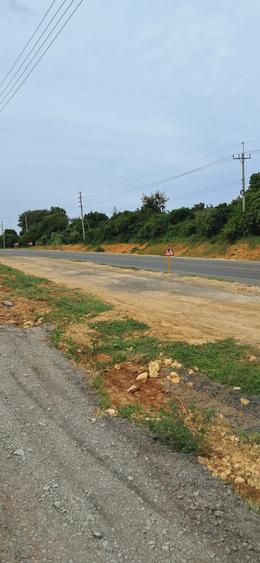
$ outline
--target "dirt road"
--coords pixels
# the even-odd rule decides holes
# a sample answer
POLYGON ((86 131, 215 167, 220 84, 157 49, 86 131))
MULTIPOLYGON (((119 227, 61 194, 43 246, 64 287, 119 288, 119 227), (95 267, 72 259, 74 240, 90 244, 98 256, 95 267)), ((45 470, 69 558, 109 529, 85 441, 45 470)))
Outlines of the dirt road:
POLYGON ((165 275, 153 272, 140 272, 85 263, 34 257, 1 257, 0 261, 30 274, 39 275, 74 288, 79 288, 96 294, 114 304, 118 314, 129 315, 147 323, 152 327, 153 334, 157 336, 194 343, 200 343, 208 340, 221 339, 233 337, 239 341, 251 344, 260 347, 260 331, 259 327, 260 309, 260 289, 256 287, 199 278, 174 276, 169 278, 165 275))
POLYGON ((27 562, 53 563, 118 562, 188 562, 205 563, 214 560, 219 562, 258 561, 257 538, 259 531, 259 518, 222 483, 211 478, 208 472, 189 457, 171 452, 161 446, 140 430, 121 420, 93 416, 95 401, 87 385, 82 385, 82 376, 64 358, 59 352, 48 347, 45 332, 40 328, 29 331, 17 328, 0 326, 0 375, 1 457, 0 474, 1 536, 0 563, 27 562))

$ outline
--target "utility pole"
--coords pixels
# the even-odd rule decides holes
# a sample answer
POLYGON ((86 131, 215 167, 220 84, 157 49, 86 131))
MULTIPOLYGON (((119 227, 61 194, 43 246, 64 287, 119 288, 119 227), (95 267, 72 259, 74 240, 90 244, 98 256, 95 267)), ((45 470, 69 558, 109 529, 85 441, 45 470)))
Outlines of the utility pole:
POLYGON ((84 242, 86 238, 85 232, 84 217, 83 206, 82 197, 82 193, 83 192, 79 191, 79 201, 81 213, 82 229, 82 234, 84 242))
POLYGON ((28 231, 28 223, 27 212, 25 212, 24 216, 25 214, 25 230, 27 234, 28 231))
POLYGON ((3 225, 3 221, 1 221, 2 237, 3 242, 3 246, 4 250, 6 248, 5 233, 4 227, 3 225))
POLYGON ((242 174, 241 178, 242 186, 240 193, 242 197, 242 211, 245 212, 245 192, 246 194, 245 187, 245 160, 250 159, 251 159, 251 154, 245 154, 244 147, 244 142, 242 142, 242 153, 234 154, 233 155, 233 159, 236 160, 240 160, 242 167, 242 174))

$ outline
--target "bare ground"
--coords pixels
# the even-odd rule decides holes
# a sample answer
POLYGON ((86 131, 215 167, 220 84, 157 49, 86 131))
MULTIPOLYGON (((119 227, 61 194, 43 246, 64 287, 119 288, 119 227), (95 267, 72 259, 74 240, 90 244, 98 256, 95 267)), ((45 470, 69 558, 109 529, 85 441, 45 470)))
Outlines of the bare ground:
MULTIPOLYGON (((187 278, 174 277, 169 281, 165 275, 160 274, 135 272, 106 267, 60 260, 33 258, 20 259, 14 257, 5 259, 5 263, 31 274, 37 274, 63 284, 95 293, 115 304, 115 309, 102 315, 103 319, 119 317, 128 314, 151 325, 156 336, 192 342, 202 342, 206 340, 233 336, 240 341, 259 346, 259 330, 258 325, 259 313, 260 289, 255 287, 198 278, 187 278), (239 326, 238 312, 240 311, 242 326, 239 326)), ((193 400, 200 408, 213 407, 219 415, 210 434, 210 442, 214 455, 200 459, 201 463, 206 464, 214 475, 231 483, 239 494, 255 504, 260 504, 260 446, 246 443, 236 437, 236 430, 259 431, 260 427, 259 415, 260 401, 251 399, 248 407, 243 407, 240 402, 240 393, 208 380, 196 373, 189 377, 185 371, 181 372, 181 381, 178 387, 166 384, 166 372, 156 381, 150 380, 149 385, 142 386, 138 395, 129 397, 127 390, 135 381, 136 374, 148 367, 125 363, 119 369, 111 368, 105 371, 105 384, 110 397, 112 406, 117 407, 128 402, 139 402, 147 407, 151 406, 158 408, 166 402, 172 394, 174 398, 188 404, 193 400)), ((2 322, 20 325, 24 322, 41 315, 44 309, 40 303, 18 298, 13 309, 2 309, 2 322)), ((71 337, 79 346, 88 344, 91 338, 90 331, 86 323, 70 325, 67 336, 71 337)), ((4 287, 0 291, 0 298, 4 298, 4 292, 4 287)), ((83 362, 82 367, 88 367, 83 362)))
POLYGON ((86 563, 115 563, 126 561, 137 563, 207 563, 212 560, 221 563, 235 563, 239 561, 259 562, 259 519, 225 484, 212 478, 209 473, 192 458, 171 452, 152 441, 148 435, 132 425, 121 420, 107 417, 93 418, 94 399, 87 385, 83 386, 79 373, 64 358, 61 353, 48 347, 43 329, 26 330, 2 325, 0 329, 0 431, 1 435, 0 496, 1 506, 0 529, 1 534, 0 551, 0 563, 86 563))
POLYGON ((134 271, 65 260, 55 260, 50 258, 22 257, 1 257, 1 262, 17 268, 27 273, 45 277, 53 281, 94 293, 114 304, 119 315, 126 314, 145 322, 151 326, 153 334, 174 340, 181 340, 191 343, 201 343, 208 340, 221 339, 233 337, 238 341, 260 347, 260 289, 252 286, 244 286, 236 283, 208 280, 200 278, 173 276, 157 273, 134 271))

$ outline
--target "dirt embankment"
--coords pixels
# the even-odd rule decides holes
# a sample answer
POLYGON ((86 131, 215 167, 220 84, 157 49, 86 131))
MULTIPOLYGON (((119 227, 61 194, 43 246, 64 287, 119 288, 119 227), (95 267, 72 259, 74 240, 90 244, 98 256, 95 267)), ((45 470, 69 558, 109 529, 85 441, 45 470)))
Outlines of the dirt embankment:
MULTIPOLYGON (((185 243, 172 241, 171 245, 174 249, 175 256, 180 256, 208 258, 221 258, 243 260, 260 260, 260 243, 252 245, 248 242, 239 241, 236 243, 228 245, 221 245, 217 243, 185 243)), ((37 248, 44 250, 48 249, 83 252, 86 251, 95 251, 97 247, 100 251, 111 253, 133 254, 131 253, 150 255, 165 255, 166 243, 147 244, 129 243, 113 243, 109 244, 103 244, 96 247, 82 244, 54 245, 37 248)))

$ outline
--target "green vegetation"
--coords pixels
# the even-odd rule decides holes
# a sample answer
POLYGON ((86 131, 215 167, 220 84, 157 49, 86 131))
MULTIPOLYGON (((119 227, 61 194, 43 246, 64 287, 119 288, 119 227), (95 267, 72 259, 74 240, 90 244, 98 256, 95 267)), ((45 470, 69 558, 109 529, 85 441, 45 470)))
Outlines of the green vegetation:
POLYGON ((120 362, 129 359, 144 362, 161 357, 172 357, 182 363, 185 368, 193 368, 197 366, 200 372, 217 381, 222 384, 233 386, 240 386, 242 391, 247 393, 260 394, 260 356, 253 362, 247 362, 248 355, 252 352, 250 347, 237 344, 233 339, 229 339, 198 345, 192 345, 182 342, 166 342, 150 336, 137 337, 129 339, 121 338, 117 332, 114 336, 111 330, 109 337, 98 341, 96 345, 96 353, 104 353, 111 356, 113 362, 120 362))
MULTIPOLYGON (((48 305, 49 312, 45 314, 45 319, 54 323, 54 329, 51 336, 53 346, 61 347, 68 357, 76 361, 87 360, 98 366, 97 355, 101 353, 108 355, 108 361, 102 364, 107 365, 118 361, 129 360, 143 363, 156 358, 171 357, 181 362, 184 368, 198 368, 200 373, 222 384, 241 387, 242 392, 260 394, 260 358, 256 351, 253 361, 247 360, 252 353, 251 347, 239 345, 232 339, 198 345, 192 345, 182 342, 163 341, 148 334, 149 326, 131 318, 93 321, 93 317, 110 310, 111 306, 92 296, 58 286, 44 279, 26 275, 14 269, 0 265, 0 282, 10 289, 9 297, 14 299, 18 295, 39 301, 40 306, 48 305), (69 326, 74 323, 86 323, 91 330, 91 341, 83 347, 78 345, 68 334, 69 326)), ((153 436, 175 450, 187 453, 208 453, 207 435, 213 414, 210 410, 198 411, 192 407, 184 411, 175 402, 171 402, 159 410, 147 409, 136 403, 124 405, 119 408, 119 415, 147 427, 153 436)), ((104 410, 110 406, 109 397, 102 377, 98 373, 92 380, 92 385, 98 394, 100 408, 104 410)), ((259 433, 243 433, 242 439, 253 444, 260 444, 259 433)))
POLYGON ((105 410, 109 408, 110 404, 109 398, 102 378, 100 375, 96 375, 91 381, 91 385, 95 390, 98 396, 99 400, 99 407, 103 410, 105 410))
POLYGON ((189 421, 186 420, 187 414, 182 412, 174 401, 170 401, 168 405, 158 411, 152 410, 145 410, 143 406, 135 403, 122 406, 118 409, 120 416, 136 422, 141 425, 147 427, 153 436, 172 449, 186 453, 199 453, 204 454, 208 453, 207 434, 213 415, 213 413, 207 410, 198 412, 194 409, 188 413, 189 421))
MULTIPOLYGON (((191 208, 183 207, 166 211, 167 198, 165 194, 158 191, 149 195, 143 195, 141 207, 133 211, 114 212, 110 218, 103 213, 93 211, 84 216, 86 235, 86 244, 90 245, 98 252, 104 252, 103 243, 123 242, 140 244, 150 242, 189 241, 190 245, 203 241, 209 241, 221 249, 225 247, 228 243, 236 241, 244 237, 259 245, 260 225, 260 172, 252 174, 246 194, 246 213, 241 212, 242 205, 240 195, 230 203, 222 203, 215 206, 198 203, 191 208)), ((19 245, 35 244, 46 245, 73 244, 82 242, 81 219, 77 218, 69 219, 65 209, 58 207, 51 207, 50 209, 32 210, 25 211, 20 215, 18 223, 21 230, 19 237, 15 231, 9 229, 5 230, 7 247, 11 247, 19 241, 19 245)), ((0 246, 4 243, 0 237, 0 246)))
MULTIPOLYGON (((64 287, 59 287, 44 278, 28 275, 7 266, 0 265, 0 273, 3 283, 10 289, 12 298, 18 295, 38 301, 43 305, 48 305, 50 311, 42 315, 46 321, 55 322, 55 327, 51 337, 52 344, 58 346, 63 338, 63 334, 67 326, 71 323, 80 322, 86 319, 92 318, 104 312, 112 309, 112 306, 91 295, 68 289, 64 287)), ((75 353, 72 342, 67 341, 68 353, 72 357, 75 353)))
POLYGON ((61 319, 67 322, 79 322, 86 318, 90 318, 100 314, 111 309, 111 306, 96 298, 90 295, 75 291, 68 290, 63 296, 54 296, 52 299, 52 303, 54 307, 54 310, 52 314, 52 319, 55 320, 61 319))
POLYGON ((134 332, 141 331, 145 331, 149 329, 148 325, 147 325, 136 320, 129 318, 121 320, 99 321, 90 325, 90 327, 95 329, 99 334, 100 336, 107 337, 113 336, 119 337, 127 334, 129 335, 134 332))
MULTIPOLYGON (((63 339, 63 334, 70 323, 88 322, 90 328, 94 329, 92 340, 92 347, 88 355, 96 356, 102 353, 111 357, 111 363, 121 362, 127 360, 144 362, 161 357, 172 357, 182 363, 185 368, 193 368, 197 366, 200 372, 222 384, 241 387, 242 392, 254 394, 260 394, 260 357, 257 351, 253 351, 256 360, 248 362, 248 357, 252 354, 252 350, 249 346, 239 345, 232 339, 210 342, 200 345, 191 345, 184 342, 163 341, 148 334, 149 328, 146 324, 130 318, 90 322, 90 319, 112 309, 110 305, 91 295, 68 289, 64 287, 59 287, 45 279, 23 274, 22 272, 0 264, 0 274, 4 284, 9 287, 12 295, 21 295, 30 299, 38 300, 42 305, 47 304, 50 308, 49 312, 43 315, 46 321, 54 322, 55 326, 52 336, 52 344, 58 346, 63 339)), ((77 356, 76 348, 73 343, 66 341, 68 352, 71 356, 77 356)))
POLYGON ((239 434, 240 438, 244 441, 250 444, 255 445, 260 445, 260 432, 252 432, 240 431, 239 434))

